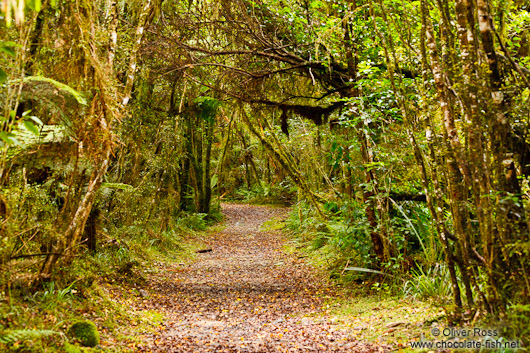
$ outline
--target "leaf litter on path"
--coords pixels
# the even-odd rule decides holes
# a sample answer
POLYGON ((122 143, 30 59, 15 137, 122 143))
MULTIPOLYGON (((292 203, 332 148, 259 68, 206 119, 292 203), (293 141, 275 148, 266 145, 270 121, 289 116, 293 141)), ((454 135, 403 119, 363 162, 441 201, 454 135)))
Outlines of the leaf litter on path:
POLYGON ((288 254, 283 249, 286 240, 279 231, 260 231, 260 226, 271 218, 286 216, 287 210, 283 208, 228 204, 223 204, 223 211, 226 216, 226 229, 204 240, 204 246, 212 251, 198 254, 195 262, 186 265, 178 264, 162 265, 157 274, 149 278, 148 291, 150 295, 139 302, 137 310, 153 310, 163 313, 167 317, 157 333, 147 334, 139 352, 373 352, 387 352, 391 350, 390 346, 357 341, 346 331, 333 324, 322 315, 325 310, 323 296, 333 295, 334 289, 326 279, 294 254, 288 254))

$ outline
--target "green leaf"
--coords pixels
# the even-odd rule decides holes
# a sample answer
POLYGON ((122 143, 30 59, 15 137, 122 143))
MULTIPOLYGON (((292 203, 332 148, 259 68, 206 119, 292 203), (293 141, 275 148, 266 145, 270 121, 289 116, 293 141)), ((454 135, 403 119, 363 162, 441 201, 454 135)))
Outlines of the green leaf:
POLYGON ((2 84, 7 81, 7 75, 1 68, 0 70, 0 84, 2 84))
POLYGON ((8 133, 3 131, 1 132, 0 133, 0 139, 2 139, 5 143, 7 145, 18 145, 20 144, 18 140, 19 139, 16 139, 14 134, 12 133, 8 133))
POLYGON ((209 97, 199 97, 195 99, 195 102, 200 109, 199 112, 199 118, 212 122, 216 115, 221 104, 221 102, 216 99, 209 97))
POLYGON ((39 128, 30 120, 25 120, 23 123, 27 130, 28 130, 32 133, 36 135, 39 135, 39 128))
POLYGON ((33 120, 37 125, 41 126, 45 125, 43 123, 38 117, 34 116, 29 116, 29 119, 33 120))
POLYGON ((406 214, 403 210, 403 208, 395 201, 391 198, 388 199, 393 203, 403 216, 405 219, 410 228, 416 236, 420 244, 425 255, 427 255, 427 250, 420 235, 414 226, 411 220, 406 214))
POLYGON ((4 131, 0 131, 0 139, 6 143, 6 144, 10 144, 9 139, 8 133, 4 131))
POLYGON ((41 4, 42 5, 40 0, 28 0, 30 1, 26 1, 26 6, 32 10, 37 11, 35 12, 40 12, 41 8, 41 4))
POLYGON ((10 46, 8 46, 4 44, 5 45, 0 46, 0 52, 1 52, 8 55, 12 57, 15 57, 16 54, 14 48, 10 46))
POLYGON ((218 180, 218 176, 216 173, 211 179, 210 185, 211 183, 210 187, 213 188, 216 186, 217 186, 218 180))
POLYGON ((352 271, 363 272, 379 274, 385 275, 393 277, 397 277, 396 276, 376 270, 366 268, 354 267, 348 267, 343 270, 345 271, 352 271))

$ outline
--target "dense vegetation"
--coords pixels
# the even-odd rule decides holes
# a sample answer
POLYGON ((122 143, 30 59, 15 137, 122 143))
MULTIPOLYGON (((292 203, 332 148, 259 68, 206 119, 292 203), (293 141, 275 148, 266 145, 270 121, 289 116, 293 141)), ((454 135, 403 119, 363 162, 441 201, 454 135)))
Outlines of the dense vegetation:
MULTIPOLYGON (((530 311, 530 199, 530 145, 528 126, 530 115, 530 6, 523 0, 378 1, 238 0, 209 1, 25 0, 2 0, 0 31, 0 296, 6 302, 50 289, 51 283, 65 288, 102 275, 133 276, 133 267, 181 245, 180 235, 219 219, 219 201, 225 199, 296 204, 289 222, 296 243, 316 252, 335 277, 372 278, 372 285, 379 288, 378 271, 398 276, 392 289, 435 298, 445 306, 454 321, 501 320, 524 336, 530 311)), ((0 325, 10 322, 5 314, 0 325)))

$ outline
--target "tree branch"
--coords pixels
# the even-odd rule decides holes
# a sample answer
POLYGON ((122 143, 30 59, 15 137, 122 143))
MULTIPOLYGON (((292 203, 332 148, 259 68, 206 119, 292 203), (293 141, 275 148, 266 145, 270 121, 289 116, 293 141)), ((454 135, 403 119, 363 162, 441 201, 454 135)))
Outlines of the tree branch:
POLYGON ((22 258, 28 258, 40 256, 45 256, 52 255, 61 256, 64 254, 60 253, 37 253, 35 254, 25 254, 13 256, 9 258, 10 260, 22 258))

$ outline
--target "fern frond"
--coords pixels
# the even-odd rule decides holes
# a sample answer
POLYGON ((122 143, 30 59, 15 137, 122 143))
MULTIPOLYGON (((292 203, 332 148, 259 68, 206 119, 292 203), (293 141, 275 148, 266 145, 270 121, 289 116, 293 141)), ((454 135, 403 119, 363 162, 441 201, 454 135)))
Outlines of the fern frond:
POLYGON ((24 329, 22 330, 17 330, 2 334, 0 334, 0 343, 7 344, 11 344, 18 341, 23 341, 32 340, 55 335, 59 335, 63 336, 65 335, 61 332, 50 330, 32 330, 24 329))

